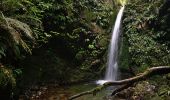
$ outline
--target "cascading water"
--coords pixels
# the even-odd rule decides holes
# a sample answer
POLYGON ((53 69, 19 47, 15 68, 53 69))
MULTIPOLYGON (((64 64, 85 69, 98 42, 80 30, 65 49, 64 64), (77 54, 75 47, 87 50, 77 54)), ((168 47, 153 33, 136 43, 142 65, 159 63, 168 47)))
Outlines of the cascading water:
POLYGON ((115 81, 117 79, 118 69, 118 63, 117 65, 118 61, 117 62, 118 58, 117 60, 118 56, 118 44, 120 31, 121 23, 122 18, 124 9, 126 7, 122 6, 121 9, 120 9, 118 14, 116 20, 113 31, 112 32, 112 36, 109 48, 108 59, 106 72, 105 79, 103 80, 99 80, 98 79, 97 84, 104 84, 106 82, 111 81, 115 81))

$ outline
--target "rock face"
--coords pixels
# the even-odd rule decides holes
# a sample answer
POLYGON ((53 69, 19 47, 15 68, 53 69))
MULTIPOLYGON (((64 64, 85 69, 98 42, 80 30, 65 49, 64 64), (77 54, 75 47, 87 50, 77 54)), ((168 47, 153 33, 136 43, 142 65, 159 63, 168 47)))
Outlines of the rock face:
POLYGON ((124 90, 121 92, 116 94, 115 98, 119 98, 127 100, 150 100, 154 95, 155 97, 156 86, 152 85, 148 82, 146 81, 142 81, 144 82, 141 82, 137 84, 133 87, 129 87, 129 88, 124 90))

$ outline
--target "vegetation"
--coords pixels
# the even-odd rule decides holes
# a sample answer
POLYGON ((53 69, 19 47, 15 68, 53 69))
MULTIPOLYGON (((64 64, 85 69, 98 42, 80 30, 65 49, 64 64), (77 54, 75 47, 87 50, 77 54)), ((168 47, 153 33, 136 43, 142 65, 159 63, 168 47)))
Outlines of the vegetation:
POLYGON ((100 74, 103 69, 102 69, 105 62, 105 52, 107 48, 108 40, 108 33, 110 32, 113 18, 116 13, 116 9, 113 10, 111 1, 106 2, 101 0, 97 1, 89 0, 82 0, 81 2, 77 0, 67 0, 63 1, 45 0, 1 0, 0 5, 1 16, 0 17, 0 29, 1 33, 0 38, 0 42, 1 46, 0 51, 0 62, 5 70, 10 70, 9 77, 4 77, 6 74, 3 70, 2 73, 4 79, 0 80, 2 85, 4 89, 9 88, 9 87, 4 84, 10 84, 10 81, 4 81, 9 79, 8 78, 16 84, 15 88, 10 88, 10 93, 4 94, 9 98, 14 98, 13 94, 16 95, 20 94, 20 90, 28 88, 39 83, 55 83, 59 84, 82 81, 90 80, 100 74), (77 76, 78 73, 81 76, 77 76))
MULTIPOLYGON (((123 55, 120 57, 121 61, 120 60, 122 70, 126 70, 130 71, 133 75, 138 75, 138 73, 142 72, 147 69, 148 69, 148 67, 169 65, 170 61, 169 48, 169 43, 167 38, 169 37, 169 33, 168 28, 169 30, 169 26, 167 23, 169 22, 168 15, 169 17, 169 13, 168 11, 169 7, 167 6, 170 2, 168 0, 162 1, 164 0, 146 0, 144 1, 130 0, 127 4, 126 6, 123 23, 124 36, 123 37, 123 52, 128 53, 123 56, 123 55)), ((145 100, 152 99, 164 100, 168 100, 169 82, 168 75, 163 77, 162 76, 158 76, 154 77, 147 81, 149 84, 155 86, 156 88, 154 93, 148 93, 151 95, 147 96, 136 96, 137 98, 141 98, 145 100), (164 89, 165 94, 161 95, 160 96, 160 92, 163 87, 164 89), (165 90, 164 86, 167 86, 165 90)), ((137 86, 133 95, 135 97, 135 93, 139 92, 140 93, 138 94, 143 93, 138 91, 137 86)), ((144 84, 142 84, 140 82, 141 86, 145 87, 145 84, 144 84)))
MULTIPOLYGON (((18 95, 22 94, 22 92, 35 85, 48 84, 65 84, 93 80, 103 76, 105 69, 107 54, 107 50, 110 38, 110 34, 119 6, 126 5, 123 20, 123 32, 120 49, 119 59, 120 71, 127 72, 128 76, 136 75, 141 72, 142 72, 150 67, 157 66, 168 66, 170 63, 170 42, 169 38, 170 26, 169 0, 90 0, 16 0, 1 0, 0 3, 0 97, 7 99, 18 99, 18 95)), ((147 97, 147 99, 143 96, 146 100, 154 98, 168 99, 170 88, 169 75, 164 77, 158 76, 152 77, 148 80, 149 84, 156 86, 156 89, 152 96, 147 97), (160 82, 156 82, 157 79, 160 82)), ((140 86, 146 85, 142 82, 134 86, 135 91, 133 95, 134 96, 139 94, 145 90, 138 91, 140 86)))
POLYGON ((167 25, 165 24, 164 24, 161 21, 162 18, 159 17, 159 9, 161 9, 163 2, 163 1, 156 0, 158 1, 152 1, 148 2, 132 1, 133 3, 128 4, 125 13, 125 17, 124 21, 125 27, 124 26, 125 34, 125 35, 128 39, 129 47, 130 61, 129 63, 135 67, 136 66, 140 66, 143 68, 147 68, 145 67, 151 66, 168 65, 169 63, 169 53, 168 44, 164 41, 165 42, 161 41, 164 40, 164 35, 168 34, 168 31, 164 31, 163 29, 159 29, 157 25, 164 27, 167 25), (143 8, 140 7, 144 4, 143 8), (160 25, 161 23, 162 23, 162 25, 160 25))

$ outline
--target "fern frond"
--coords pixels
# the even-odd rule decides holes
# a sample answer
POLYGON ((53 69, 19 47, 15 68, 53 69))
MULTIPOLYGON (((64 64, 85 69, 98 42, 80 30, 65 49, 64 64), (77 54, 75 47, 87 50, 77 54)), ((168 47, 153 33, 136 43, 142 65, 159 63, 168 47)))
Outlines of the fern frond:
POLYGON ((17 45, 19 45, 26 51, 30 53, 31 53, 31 50, 28 45, 28 44, 23 40, 27 38, 28 39, 33 42, 35 41, 35 39, 33 35, 33 33, 29 26, 28 25, 17 20, 16 19, 6 18, 4 16, 1 12, 0 14, 0 30, 4 30, 5 32, 5 34, 2 34, 1 32, 0 36, 1 35, 5 36, 7 41, 8 41, 8 45, 14 49, 12 50, 16 53, 17 50, 15 50, 16 48, 17 45))
POLYGON ((5 18, 10 26, 11 27, 12 27, 23 35, 24 35, 31 40, 35 40, 34 39, 32 31, 28 25, 19 21, 15 19, 7 18, 5 18))

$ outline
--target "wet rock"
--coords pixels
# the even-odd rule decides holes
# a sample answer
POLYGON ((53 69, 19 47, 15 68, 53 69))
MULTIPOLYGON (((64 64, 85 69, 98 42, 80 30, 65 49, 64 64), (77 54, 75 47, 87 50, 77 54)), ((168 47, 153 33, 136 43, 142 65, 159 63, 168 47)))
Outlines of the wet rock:
MULTIPOLYGON (((115 95, 115 98, 119 98, 118 100, 120 99, 131 100, 150 100, 155 93, 156 86, 153 85, 146 81, 142 81, 144 82, 141 82, 137 84, 133 87, 129 87, 129 88, 124 90, 120 92, 115 95)), ((118 99, 114 99, 116 100, 118 99)))
POLYGON ((131 97, 134 92, 134 88, 132 87, 129 88, 124 90, 124 91, 117 93, 115 97, 121 99, 119 98, 123 99, 126 99, 131 97))
POLYGON ((138 100, 142 99, 146 99, 147 98, 148 99, 152 97, 153 95, 154 97, 156 87, 155 86, 150 84, 149 82, 145 81, 138 83, 135 87, 135 91, 133 95, 134 98, 135 96, 134 100, 136 100, 140 99, 138 100))

